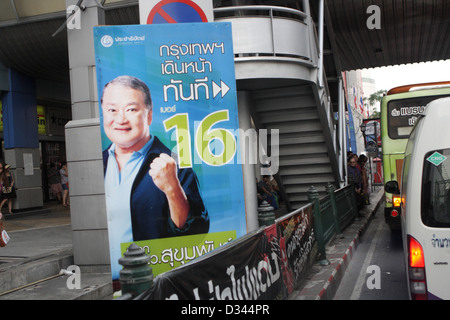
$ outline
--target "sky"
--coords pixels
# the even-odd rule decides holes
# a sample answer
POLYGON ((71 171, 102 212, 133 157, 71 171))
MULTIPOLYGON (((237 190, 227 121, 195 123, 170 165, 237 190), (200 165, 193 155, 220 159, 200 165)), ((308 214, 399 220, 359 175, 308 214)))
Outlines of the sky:
POLYGON ((383 89, 388 90, 394 87, 410 84, 441 81, 450 81, 450 60, 443 61, 422 63, 418 63, 369 69, 371 73, 371 76, 376 82, 377 91, 383 89))

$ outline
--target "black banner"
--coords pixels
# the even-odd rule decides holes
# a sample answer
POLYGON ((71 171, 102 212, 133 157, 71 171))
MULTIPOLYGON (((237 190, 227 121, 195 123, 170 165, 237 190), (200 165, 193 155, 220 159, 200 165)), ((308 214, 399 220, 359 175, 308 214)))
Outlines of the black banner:
POLYGON ((146 299, 155 300, 285 300, 305 275, 311 256, 312 247, 315 243, 311 205, 292 213, 276 223, 268 227, 247 235, 213 251, 184 265, 160 275, 154 281, 154 288, 146 295, 146 299))
POLYGON ((283 285, 280 270, 278 256, 272 252, 264 229, 253 234, 243 237, 192 262, 160 275, 155 280, 153 293, 150 299, 199 300, 251 300, 285 298, 282 293, 283 285))
POLYGON ((312 206, 310 205, 299 210, 287 216, 281 221, 277 221, 278 237, 278 241, 280 246, 281 258, 281 266, 283 273, 284 281, 289 295, 293 291, 298 284, 303 280, 308 270, 311 263, 311 253, 315 242, 315 238, 313 226, 313 221, 312 206))

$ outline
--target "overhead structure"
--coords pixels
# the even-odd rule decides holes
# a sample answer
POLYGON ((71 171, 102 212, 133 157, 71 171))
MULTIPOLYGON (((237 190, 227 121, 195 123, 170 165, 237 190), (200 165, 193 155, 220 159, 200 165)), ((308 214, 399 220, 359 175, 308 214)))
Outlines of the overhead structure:
MULTIPOLYGON (((329 54, 333 53, 339 61, 342 71, 402 64, 450 59, 450 42, 446 40, 450 30, 450 2, 439 0, 394 0, 390 1, 374 0, 369 3, 358 0, 334 0, 325 2, 326 33, 325 42, 331 37, 336 44, 335 52, 325 51, 329 54), (366 22, 374 13, 368 10, 369 5, 376 5, 380 10, 379 15, 381 20, 380 29, 369 29, 366 22)), ((0 62, 4 65, 25 74, 38 78, 69 82, 68 69, 67 36, 65 31, 51 37, 65 21, 66 9, 65 0, 44 0, 38 1, 12 0, 0 2, 0 62)), ((108 24, 139 24, 138 0, 108 0, 102 2, 107 10, 106 19, 108 24)), ((214 8, 237 5, 268 5, 283 6, 299 9, 304 1, 250 1, 220 0, 214 2, 214 8)), ((318 1, 309 1, 313 12, 319 12, 316 8, 318 1)))
POLYGON ((388 1, 376 0, 371 2, 356 0, 335 0, 327 2, 336 39, 337 47, 343 71, 403 64, 443 60, 450 59, 450 43, 447 38, 450 31, 450 2, 438 0, 392 0, 388 1), (378 14, 380 20, 379 29, 375 28, 372 19, 378 19, 378 14))

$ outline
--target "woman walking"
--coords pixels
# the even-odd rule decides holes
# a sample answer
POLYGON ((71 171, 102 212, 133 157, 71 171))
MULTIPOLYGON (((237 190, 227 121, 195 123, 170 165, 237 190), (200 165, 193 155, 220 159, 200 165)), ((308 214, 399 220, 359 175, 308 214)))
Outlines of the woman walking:
POLYGON ((3 170, 2 170, 1 174, 2 190, 0 208, 0 213, 3 206, 7 201, 8 203, 8 210, 9 214, 12 214, 12 199, 16 198, 16 194, 14 186, 14 179, 9 169, 11 165, 2 165, 3 170))
POLYGON ((63 207, 68 207, 69 205, 69 188, 68 173, 67 164, 66 162, 62 162, 61 165, 60 173, 61 179, 61 183, 63 191, 63 197, 62 199, 63 207))

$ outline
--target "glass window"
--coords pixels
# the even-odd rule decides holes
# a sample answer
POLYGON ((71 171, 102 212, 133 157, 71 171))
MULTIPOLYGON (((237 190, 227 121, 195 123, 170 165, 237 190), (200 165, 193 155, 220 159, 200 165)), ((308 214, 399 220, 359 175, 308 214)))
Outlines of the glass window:
POLYGON ((433 100, 444 97, 444 95, 440 96, 430 96, 410 98, 409 99, 393 100, 389 101, 387 106, 388 128, 388 134, 391 139, 401 139, 408 138, 414 125, 419 117, 425 110, 427 104, 433 100))
POLYGON ((422 199, 421 204, 422 222, 426 225, 432 227, 450 227, 450 149, 445 149, 443 150, 437 150, 427 153, 424 160, 424 167, 422 181, 422 199))

